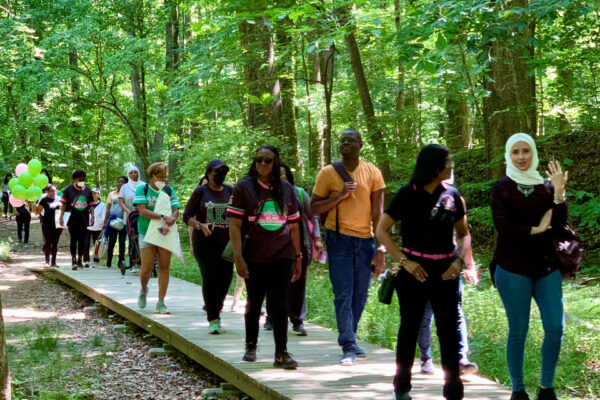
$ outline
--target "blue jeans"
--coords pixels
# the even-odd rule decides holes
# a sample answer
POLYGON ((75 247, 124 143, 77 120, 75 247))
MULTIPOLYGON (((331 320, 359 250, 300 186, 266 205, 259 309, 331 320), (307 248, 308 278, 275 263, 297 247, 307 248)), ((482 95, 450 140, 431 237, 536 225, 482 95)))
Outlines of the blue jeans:
POLYGON ((495 274, 495 282, 506 312, 509 328, 506 350, 506 357, 513 391, 525 390, 523 379, 523 364, 525 343, 529 325, 531 298, 535 299, 539 309, 544 331, 544 338, 541 351, 542 355, 542 367, 540 385, 547 388, 552 388, 554 376, 560 350, 564 325, 562 290, 562 279, 560 271, 556 270, 549 275, 539 278, 533 278, 509 272, 498 265, 495 274))
POLYGON ((355 352, 357 347, 355 336, 360 318, 366 302, 371 275, 370 265, 375 253, 375 238, 358 238, 327 230, 325 237, 326 246, 329 260, 329 274, 334 296, 334 302, 338 332, 338 343, 342 348, 343 352, 355 352))
MULTIPOLYGON (((432 324, 433 310, 430 302, 428 300, 426 307, 422 323, 419 331, 418 342, 421 358, 421 362, 431 358, 431 336, 432 324)), ((463 312, 461 303, 462 297, 462 278, 459 278, 459 291, 458 314, 458 319, 457 330, 459 334, 459 359, 461 363, 468 363, 469 348, 468 339, 468 334, 466 320, 463 312)))

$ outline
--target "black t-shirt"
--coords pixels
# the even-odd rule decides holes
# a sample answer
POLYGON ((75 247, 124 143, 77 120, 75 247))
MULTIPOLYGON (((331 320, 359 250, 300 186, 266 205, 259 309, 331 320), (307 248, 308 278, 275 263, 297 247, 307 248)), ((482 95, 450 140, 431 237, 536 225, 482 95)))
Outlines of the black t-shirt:
POLYGON ((459 192, 453 187, 443 183, 431 194, 419 186, 412 184, 405 185, 399 189, 385 212, 395 220, 401 222, 402 247, 418 252, 428 254, 448 254, 454 251, 455 246, 453 241, 454 225, 465 216, 465 210, 459 192))
POLYGON ((94 205, 94 199, 91 190, 87 186, 81 191, 77 190, 73 185, 69 185, 64 191, 60 201, 67 204, 66 211, 71 212, 69 222, 76 218, 85 226, 89 225, 89 219, 90 207, 94 205))
POLYGON ((55 214, 57 210, 60 210, 61 204, 60 200, 58 197, 54 199, 50 199, 49 197, 45 197, 40 200, 39 204, 44 208, 44 218, 42 222, 43 226, 50 226, 55 228, 55 214))
POLYGON ((273 198, 271 189, 255 178, 249 177, 243 179, 236 184, 227 211, 228 217, 243 219, 242 234, 248 236, 244 256, 247 261, 257 263, 265 263, 283 259, 294 259, 295 250, 290 236, 288 224, 299 222, 300 217, 293 187, 286 181, 282 181, 282 196, 284 208, 282 213, 278 212, 273 198), (261 211, 257 221, 256 215, 259 208, 261 211))
POLYGON ((229 239, 229 217, 226 212, 233 191, 233 187, 228 185, 223 185, 223 191, 215 191, 211 189, 209 185, 203 185, 196 188, 187 202, 183 216, 183 220, 187 224, 190 218, 194 218, 201 223, 208 223, 212 233, 210 236, 206 237, 202 231, 195 229, 193 231, 193 240, 204 241, 213 241, 225 247, 229 239))

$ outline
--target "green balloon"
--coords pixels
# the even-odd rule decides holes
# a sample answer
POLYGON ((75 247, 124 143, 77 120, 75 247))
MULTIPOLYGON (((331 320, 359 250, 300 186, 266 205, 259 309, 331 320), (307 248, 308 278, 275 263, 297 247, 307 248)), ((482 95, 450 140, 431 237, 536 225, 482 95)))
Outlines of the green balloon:
POLYGON ((23 171, 19 176, 18 181, 19 185, 23 186, 25 188, 29 188, 33 182, 33 177, 31 173, 27 171, 23 171))
POLYGON ((33 178, 33 184, 38 187, 43 189, 44 188, 48 185, 49 181, 47 176, 44 174, 39 174, 33 178))
POLYGON ((36 201, 41 197, 42 193, 42 189, 36 186, 33 186, 26 190, 26 196, 27 200, 32 201, 36 201))
POLYGON ((42 169, 42 164, 39 160, 35 159, 33 159, 29 161, 28 166, 28 170, 31 174, 33 176, 39 175, 42 169))
POLYGON ((8 183, 10 189, 12 190, 18 183, 18 178, 16 177, 14 177, 10 179, 8 183))
POLYGON ((26 188, 19 184, 13 187, 12 192, 13 197, 17 199, 22 201, 26 200, 27 196, 26 195, 26 188))

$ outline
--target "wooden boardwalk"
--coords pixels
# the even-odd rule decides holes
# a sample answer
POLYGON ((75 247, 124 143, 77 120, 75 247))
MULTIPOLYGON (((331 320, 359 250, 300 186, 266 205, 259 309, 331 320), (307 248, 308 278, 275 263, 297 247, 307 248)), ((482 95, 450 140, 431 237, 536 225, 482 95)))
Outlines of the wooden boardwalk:
MULTIPOLYGON (((208 322, 202 308, 203 304, 200 286, 172 277, 165 302, 173 314, 167 315, 156 315, 154 309, 157 298, 157 279, 150 280, 147 309, 141 311, 137 306, 137 297, 139 290, 139 280, 137 275, 126 274, 123 278, 117 269, 99 268, 74 271, 64 267, 59 269, 44 269, 51 275, 88 296, 166 342, 256 399, 332 400, 337 399, 393 399, 392 381, 395 370, 395 352, 362 342, 358 343, 367 353, 367 358, 358 359, 354 366, 345 367, 338 364, 341 351, 337 343, 337 334, 328 329, 305 323, 309 335, 301 338, 290 331, 288 349, 301 366, 296 370, 288 371, 272 367, 274 348, 272 333, 260 328, 258 360, 255 364, 242 361, 244 346, 244 332, 243 313, 224 311, 221 317, 225 333, 220 335, 207 335, 208 322)), ((509 399, 511 391, 488 380, 475 376, 464 378, 466 399, 509 399)), ((419 367, 416 362, 411 395, 413 399, 442 400, 443 381, 440 369, 432 377, 418 374, 419 367)), ((232 299, 228 298, 224 309, 229 311, 232 299)), ((63 258, 61 265, 68 265, 63 258)))

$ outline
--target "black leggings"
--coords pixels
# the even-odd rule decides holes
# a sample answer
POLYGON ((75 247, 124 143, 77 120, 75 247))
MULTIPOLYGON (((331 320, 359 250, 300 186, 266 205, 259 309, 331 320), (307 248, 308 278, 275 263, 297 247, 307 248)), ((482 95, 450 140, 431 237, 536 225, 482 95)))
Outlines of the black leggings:
POLYGON ((58 245, 63 229, 56 229, 53 224, 49 223, 47 224, 42 224, 42 230, 45 240, 44 252, 45 254, 45 260, 46 264, 56 265, 56 258, 58 249, 58 245))
POLYGON ((256 344, 258 339, 259 323, 263 301, 267 298, 267 312, 271 319, 276 352, 287 351, 287 319, 288 315, 287 304, 289 285, 292 272, 293 260, 287 259, 282 259, 269 263, 248 263, 249 278, 245 279, 247 291, 247 301, 245 315, 246 344, 256 344))
POLYGON ((9 197, 8 193, 4 192, 3 191, 2 200, 4 207, 4 213, 5 217, 8 213, 6 212, 9 211, 12 215, 13 209, 13 208, 11 204, 9 202, 9 197))
POLYGON ((396 392, 404 393, 411 390, 411 371, 415 355, 417 340, 427 301, 430 301, 434 312, 438 338, 440 343, 442 366, 445 378, 444 397, 449 400, 458 400, 463 398, 463 386, 459 373, 459 336, 456 328, 458 317, 459 279, 442 280, 441 276, 448 268, 452 259, 436 261, 419 258, 416 261, 425 269, 428 275, 426 281, 422 283, 416 280, 413 275, 402 268, 395 279, 396 289, 400 305, 400 325, 398 335, 396 358, 396 373, 394 381, 394 388, 396 392))
POLYGON ((28 243, 29 238, 31 215, 26 209, 17 213, 16 219, 17 225, 17 229, 18 239, 20 243, 23 239, 23 243, 28 243), (23 229, 24 231, 24 238, 23 235, 23 229))
POLYGON ((233 275, 233 264, 224 260, 221 256, 225 246, 216 243, 212 241, 207 241, 193 240, 194 255, 199 266, 202 277, 202 292, 207 315, 207 320, 211 321, 216 319, 220 319, 219 314, 223 306, 233 275))
POLYGON ((125 258, 125 245, 127 234, 127 227, 125 227, 119 231, 115 229, 111 228, 109 235, 107 255, 107 267, 112 267, 112 261, 114 248, 118 237, 119 247, 119 256, 118 263, 124 262, 125 258))
MULTIPOLYGON (((86 234, 87 232, 87 227, 84 221, 83 216, 76 215, 72 215, 69 219, 68 226, 70 237, 70 251, 73 263, 77 258, 80 262, 84 254, 86 234)), ((89 253, 88 258, 89 260, 89 253)))

